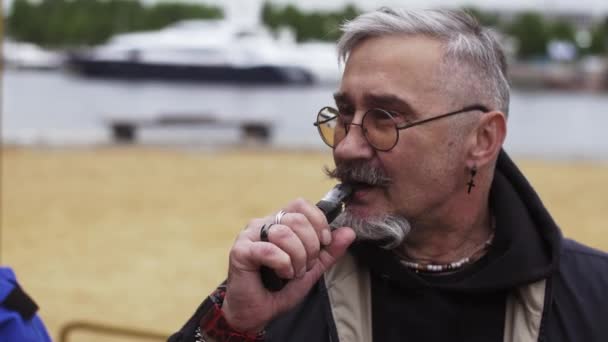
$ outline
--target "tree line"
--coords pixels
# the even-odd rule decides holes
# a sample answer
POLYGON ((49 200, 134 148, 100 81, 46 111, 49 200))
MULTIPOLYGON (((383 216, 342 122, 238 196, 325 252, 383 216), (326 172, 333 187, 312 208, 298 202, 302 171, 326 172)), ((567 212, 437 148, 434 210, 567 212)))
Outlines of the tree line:
POLYGON ((285 6, 275 5, 269 2, 265 2, 262 8, 262 22, 271 29, 276 31, 283 27, 289 28, 294 32, 296 40, 300 42, 312 40, 335 41, 340 37, 340 25, 347 20, 351 20, 361 13, 359 9, 353 5, 346 5, 343 9, 335 11, 317 11, 305 12, 290 4, 285 6))
MULTIPOLYGON (((17 40, 27 41, 50 47, 62 47, 80 45, 92 45, 102 43, 115 34, 125 32, 158 29, 182 19, 206 19, 223 17, 223 11, 218 7, 180 2, 161 2, 151 5, 144 5, 137 0, 41 0, 33 3, 28 0, 15 0, 10 13, 7 18, 7 30, 9 35, 17 40)), ((483 24, 494 28, 516 39, 518 57, 523 59, 536 58, 546 56, 548 42, 555 40, 571 42, 576 46, 580 55, 589 54, 605 54, 608 50, 608 17, 595 22, 585 34, 581 35, 572 23, 563 19, 544 16, 537 12, 522 12, 507 17, 494 12, 484 12, 474 8, 464 8, 483 24)), ((353 5, 348 5, 336 11, 304 11, 293 5, 277 5, 267 1, 262 7, 261 20, 267 27, 276 32, 283 28, 290 28, 299 42, 312 40, 335 41, 340 35, 339 28, 340 24, 357 16, 362 11, 353 5)))
POLYGON ((534 11, 526 11, 518 13, 511 17, 505 18, 495 13, 485 13, 473 8, 466 8, 468 12, 477 18, 483 25, 493 27, 500 32, 504 33, 516 39, 517 43, 517 57, 523 59, 539 58, 547 55, 547 47, 550 41, 560 41, 572 43, 577 48, 579 55, 586 55, 590 54, 599 55, 608 53, 608 15, 604 19, 593 22, 587 30, 578 32, 574 24, 562 17, 551 18, 534 11))
POLYGON ((6 20, 8 35, 16 40, 32 42, 47 47, 59 47, 101 44, 114 34, 126 32, 159 29, 179 20, 188 19, 207 19, 223 17, 223 11, 217 7, 194 4, 171 2, 160 2, 147 6, 136 0, 43 0, 36 2, 25 0, 14 0, 11 11, 6 20))

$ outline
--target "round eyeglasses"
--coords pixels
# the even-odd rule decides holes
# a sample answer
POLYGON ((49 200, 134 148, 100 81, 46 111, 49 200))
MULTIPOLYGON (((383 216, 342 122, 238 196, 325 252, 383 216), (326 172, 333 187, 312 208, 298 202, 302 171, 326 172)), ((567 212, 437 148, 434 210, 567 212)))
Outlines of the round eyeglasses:
POLYGON ((324 107, 318 112, 316 121, 314 124, 317 128, 322 139, 329 147, 333 148, 345 138, 349 131, 351 125, 360 126, 368 143, 376 150, 385 152, 390 150, 398 143, 399 135, 399 131, 453 115, 474 111, 480 111, 485 113, 489 111, 485 106, 479 105, 471 105, 463 108, 459 110, 417 121, 403 123, 400 115, 378 108, 368 110, 364 115, 360 124, 347 122, 337 109, 330 107, 324 107))

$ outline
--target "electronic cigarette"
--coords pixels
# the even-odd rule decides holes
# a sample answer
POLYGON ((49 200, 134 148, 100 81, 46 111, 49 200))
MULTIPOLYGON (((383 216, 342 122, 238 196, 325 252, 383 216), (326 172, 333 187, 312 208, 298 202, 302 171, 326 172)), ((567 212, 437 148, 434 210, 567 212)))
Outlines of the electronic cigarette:
MULTIPOLYGON (((345 184, 338 184, 327 193, 316 205, 325 215, 325 216, 329 225, 342 212, 344 203, 352 193, 354 189, 350 186, 345 184)), ((280 290, 287 284, 288 280, 280 278, 272 269, 265 266, 262 266, 260 270, 262 279, 262 282, 266 289, 275 292, 280 290)))

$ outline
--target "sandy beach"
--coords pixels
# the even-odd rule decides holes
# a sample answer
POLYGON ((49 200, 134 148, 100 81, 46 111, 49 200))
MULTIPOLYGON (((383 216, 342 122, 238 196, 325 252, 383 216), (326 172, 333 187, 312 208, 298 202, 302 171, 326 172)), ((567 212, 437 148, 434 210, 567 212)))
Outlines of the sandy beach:
MULTIPOLYGON (((1 262, 14 267, 23 286, 36 300, 41 308, 40 313, 56 340, 62 325, 75 320, 84 320, 168 334, 178 329, 192 313, 200 302, 225 276, 228 249, 237 233, 251 218, 271 214, 293 198, 302 197, 314 202, 333 185, 321 172, 322 165, 333 165, 330 152, 308 152, 253 150, 178 150, 139 147, 127 148, 46 149, 5 147, 2 151, 1 262)), ((597 248, 608 250, 608 163, 522 160, 515 158, 566 235, 597 248)), ((73 341, 125 341, 129 339, 107 339, 83 333, 74 335, 73 341)))

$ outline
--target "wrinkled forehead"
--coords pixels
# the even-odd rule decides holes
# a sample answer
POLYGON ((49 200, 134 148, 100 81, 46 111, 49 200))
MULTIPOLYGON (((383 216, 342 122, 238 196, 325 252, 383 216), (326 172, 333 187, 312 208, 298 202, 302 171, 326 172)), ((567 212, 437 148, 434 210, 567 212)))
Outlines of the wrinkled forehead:
POLYGON ((370 94, 381 94, 389 96, 394 96, 403 100, 419 111, 430 111, 442 108, 442 90, 441 86, 443 50, 442 43, 438 40, 424 36, 398 35, 367 38, 355 46, 350 53, 345 65, 343 76, 338 93, 345 95, 358 106, 364 106, 365 99, 369 98, 370 94))

